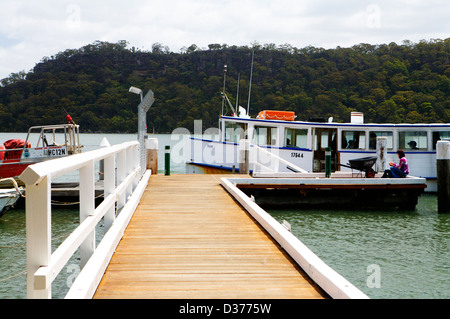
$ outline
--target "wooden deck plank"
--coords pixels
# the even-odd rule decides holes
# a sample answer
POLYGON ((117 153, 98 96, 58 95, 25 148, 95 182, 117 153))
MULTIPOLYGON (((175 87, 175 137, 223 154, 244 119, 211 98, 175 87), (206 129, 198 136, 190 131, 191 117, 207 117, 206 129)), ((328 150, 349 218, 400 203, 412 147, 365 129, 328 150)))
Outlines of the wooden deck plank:
POLYGON ((98 288, 94 298, 201 298, 213 299, 246 298, 250 299, 259 298, 326 298, 325 293, 310 280, 304 273, 258 224, 235 201, 219 184, 220 175, 175 175, 169 176, 157 175, 151 177, 148 187, 110 263, 98 288))

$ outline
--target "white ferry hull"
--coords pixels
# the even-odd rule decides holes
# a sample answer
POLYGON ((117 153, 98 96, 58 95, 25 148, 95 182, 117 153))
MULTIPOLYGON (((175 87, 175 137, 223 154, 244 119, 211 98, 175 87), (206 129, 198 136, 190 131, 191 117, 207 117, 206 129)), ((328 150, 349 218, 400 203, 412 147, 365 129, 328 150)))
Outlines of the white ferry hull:
MULTIPOLYGON (((409 165, 411 176, 424 178, 428 181, 426 191, 431 192, 437 191, 436 153, 433 147, 434 139, 433 132, 450 132, 450 124, 421 125, 405 124, 400 125, 388 124, 317 123, 286 121, 278 121, 251 119, 246 119, 235 117, 223 117, 221 125, 221 141, 190 137, 189 142, 190 157, 187 163, 212 169, 217 169, 239 173, 241 168, 239 139, 232 141, 226 139, 226 126, 225 122, 237 124, 245 128, 245 137, 256 145, 255 138, 256 127, 261 126, 271 127, 277 130, 275 145, 257 145, 262 149, 274 154, 284 160, 309 172, 316 172, 323 171, 323 161, 317 160, 315 153, 318 144, 314 140, 316 131, 323 130, 333 131, 337 137, 336 160, 333 164, 333 171, 353 171, 348 167, 349 160, 376 155, 376 150, 369 148, 369 135, 371 131, 389 131, 392 136, 391 145, 387 152, 386 163, 399 161, 396 150, 400 148, 400 143, 397 138, 399 132, 427 132, 424 138, 426 142, 426 148, 418 150, 412 150, 404 149, 409 165), (353 130, 363 132, 365 140, 364 149, 347 149, 342 147, 341 135, 345 132, 353 130), (286 128, 302 129, 308 132, 305 147, 289 147, 284 142, 286 138, 285 132, 286 128)), ((279 172, 293 172, 288 166, 280 162, 275 163, 266 157, 268 169, 279 172)), ((249 167, 250 172, 255 171, 255 164, 250 160, 249 167)), ((259 155, 258 161, 264 161, 264 156, 259 155)), ((362 173, 353 169, 354 174, 362 173)))

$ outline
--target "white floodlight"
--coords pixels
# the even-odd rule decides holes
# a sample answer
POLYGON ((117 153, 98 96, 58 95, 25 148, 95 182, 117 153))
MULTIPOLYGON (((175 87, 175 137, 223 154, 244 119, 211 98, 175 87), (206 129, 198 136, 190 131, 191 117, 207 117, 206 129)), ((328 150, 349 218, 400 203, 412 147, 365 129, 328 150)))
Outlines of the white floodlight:
POLYGON ((141 99, 142 102, 143 96, 143 91, 140 89, 133 86, 129 88, 129 92, 132 93, 140 95, 141 99))

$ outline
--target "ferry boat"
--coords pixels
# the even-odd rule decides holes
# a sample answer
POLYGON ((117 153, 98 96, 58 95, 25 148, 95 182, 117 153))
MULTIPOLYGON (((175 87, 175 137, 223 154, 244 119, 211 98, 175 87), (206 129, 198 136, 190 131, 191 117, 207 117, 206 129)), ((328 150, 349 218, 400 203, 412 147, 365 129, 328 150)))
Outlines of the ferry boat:
MULTIPOLYGON (((222 115, 219 121, 218 137, 214 138, 202 135, 190 137, 188 172, 210 172, 219 170, 223 172, 238 172, 243 164, 240 160, 240 146, 244 140, 250 141, 252 147, 256 146, 264 152, 273 154, 280 159, 277 172, 325 172, 325 152, 331 152, 331 160, 332 172, 353 171, 353 167, 347 164, 357 159, 376 156, 376 141, 378 137, 385 137, 387 141, 387 162, 398 162, 397 149, 404 150, 409 166, 411 176, 427 178, 427 191, 436 191, 436 145, 437 141, 450 138, 450 124, 380 124, 364 123, 364 114, 360 112, 351 112, 349 123, 335 123, 332 119, 314 118, 303 121, 298 120, 294 112, 275 111, 269 110, 260 112, 256 118, 250 118, 243 107, 239 107, 239 111, 230 116, 222 115)), ((249 172, 259 169, 256 162, 249 162, 249 172)))
POLYGON ((80 153, 82 148, 79 139, 79 125, 77 125, 70 119, 67 124, 50 125, 42 126, 34 126, 29 128, 26 139, 11 139, 0 145, 0 178, 14 178, 18 180, 18 176, 24 171, 27 166, 40 162, 74 154, 80 153), (31 146, 34 141, 35 143, 34 147, 31 146))

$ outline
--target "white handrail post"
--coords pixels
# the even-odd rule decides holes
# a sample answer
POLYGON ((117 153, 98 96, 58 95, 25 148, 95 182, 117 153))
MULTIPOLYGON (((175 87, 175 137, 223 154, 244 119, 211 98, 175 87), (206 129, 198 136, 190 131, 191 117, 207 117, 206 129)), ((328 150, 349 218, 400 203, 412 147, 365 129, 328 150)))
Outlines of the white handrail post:
MULTIPOLYGON (((138 168, 141 164, 141 162, 136 159, 138 158, 140 153, 141 153, 140 146, 139 147, 135 146, 137 147, 133 147, 133 160, 134 158, 133 165, 133 169, 138 168)), ((147 169, 146 170, 146 166, 147 168, 146 163, 144 167, 140 167, 140 172, 144 172, 141 174, 141 173, 134 179, 133 186, 133 191, 135 190, 141 178, 147 169)), ((147 151, 145 150, 144 150, 145 152, 147 151)))
MULTIPOLYGON (((127 176, 131 173, 134 168, 135 159, 134 157, 136 154, 132 151, 136 148, 132 147, 134 148, 127 148, 126 153, 126 174, 127 176)), ((133 183, 132 183, 127 187, 126 192, 126 202, 128 201, 129 195, 130 197, 133 191, 133 183)))
POLYGON ((47 289, 41 290, 35 289, 35 272, 42 266, 48 266, 50 262, 51 252, 51 186, 51 181, 50 176, 45 176, 39 184, 26 185, 26 227, 27 249, 27 298, 32 299, 51 299, 51 286, 47 289))
MULTIPOLYGON (((110 195, 114 193, 115 189, 115 158, 114 154, 113 154, 104 159, 104 198, 106 198, 110 195)), ((104 216, 104 224, 106 231, 110 228, 113 223, 115 219, 115 208, 113 205, 104 216)))
MULTIPOLYGON (((123 150, 117 153, 117 182, 116 186, 120 185, 124 180, 126 176, 126 159, 127 155, 125 150, 123 150)), ((117 203, 118 209, 122 208, 125 204, 126 194, 122 194, 119 198, 118 202, 117 203)))
MULTIPOLYGON (((80 169, 80 211, 80 223, 90 216, 93 216, 95 209, 95 185, 94 166, 94 162, 92 159, 91 162, 80 169)), ((95 249, 95 229, 86 239, 80 246, 81 264, 82 269, 93 253, 95 249)))

